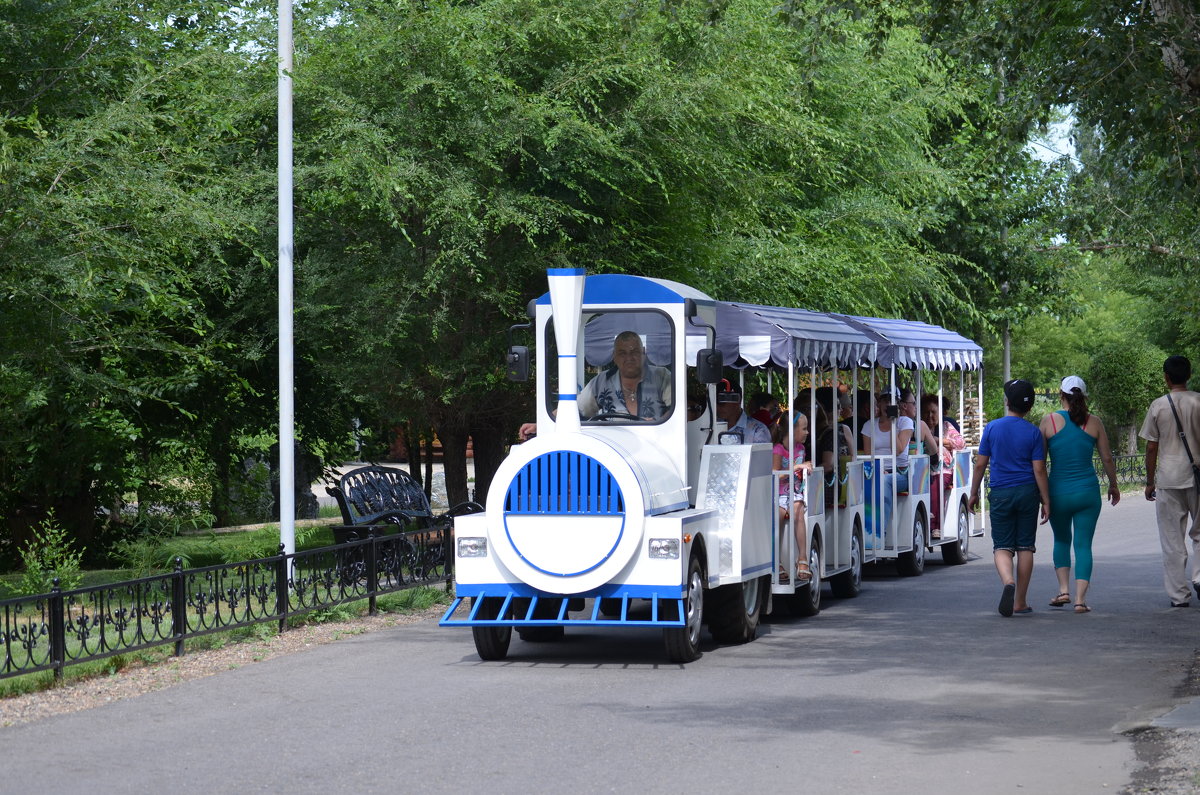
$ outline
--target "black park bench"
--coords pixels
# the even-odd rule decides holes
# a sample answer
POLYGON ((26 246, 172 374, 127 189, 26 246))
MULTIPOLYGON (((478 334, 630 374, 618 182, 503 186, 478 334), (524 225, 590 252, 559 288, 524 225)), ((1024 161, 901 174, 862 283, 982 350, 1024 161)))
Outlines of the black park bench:
MULTIPOLYGON (((435 571, 445 571, 454 516, 484 511, 484 507, 472 501, 461 503, 440 514, 434 513, 422 486, 408 473, 399 469, 371 465, 354 469, 342 475, 334 486, 325 489, 338 503, 343 523, 332 528, 336 544, 399 533, 400 555, 406 568, 417 578, 432 576, 435 571)), ((360 568, 361 551, 357 551, 345 560, 351 570, 360 568)))
POLYGON ((471 500, 461 503, 440 514, 434 513, 422 487, 413 477, 403 470, 372 465, 351 470, 340 477, 336 485, 327 487, 327 492, 337 500, 344 524, 333 527, 335 539, 338 543, 367 537, 370 532, 375 531, 380 534, 396 530, 403 532, 417 530, 449 531, 455 516, 483 511, 484 507, 471 500))

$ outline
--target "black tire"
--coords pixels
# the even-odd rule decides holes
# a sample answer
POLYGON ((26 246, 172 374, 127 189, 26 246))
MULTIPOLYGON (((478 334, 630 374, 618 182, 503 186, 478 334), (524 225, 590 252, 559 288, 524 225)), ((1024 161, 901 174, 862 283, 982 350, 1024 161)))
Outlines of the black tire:
POLYGON ((796 590, 794 600, 794 608, 797 615, 804 617, 815 616, 820 612, 823 568, 822 557, 819 543, 814 539, 810 546, 809 555, 809 566, 812 573, 812 579, 808 583, 796 590))
POLYGON ((746 582, 724 586, 711 593, 708 623, 711 634, 719 643, 747 643, 755 638, 769 588, 770 578, 766 576, 746 582))
POLYGON ((967 503, 964 499, 960 504, 957 528, 958 538, 955 542, 943 544, 941 548, 944 563, 948 565, 958 565, 965 564, 968 559, 969 545, 970 515, 967 510, 967 503))
POLYGON ((924 511, 918 508, 914 518, 912 544, 914 548, 909 552, 901 553, 897 559, 897 571, 902 576, 918 576, 923 573, 925 566, 926 522, 924 511))
POLYGON ((622 600, 614 598, 602 598, 600 602, 599 614, 607 619, 615 619, 620 618, 621 612, 622 600))
MULTIPOLYGON (((517 634, 523 641, 533 643, 558 641, 565 636, 565 628, 561 626, 526 626, 517 628, 517 634)), ((532 619, 557 619, 563 600, 555 598, 540 598, 534 609, 532 619)), ((528 609, 526 599, 524 610, 528 609)))
POLYGON ((855 598, 861 591, 864 551, 861 526, 856 517, 855 525, 852 534, 850 555, 851 559, 851 564, 849 569, 830 578, 830 584, 833 595, 839 598, 855 598))
POLYGON ((674 663, 687 663, 696 660, 700 655, 700 638, 704 616, 704 573, 698 556, 694 551, 690 557, 685 584, 684 612, 685 626, 664 628, 664 642, 667 658, 674 663))
MULTIPOLYGON (((511 639, 511 627, 505 626, 476 626, 471 628, 477 652, 481 659, 489 661, 506 659, 511 639)), ((487 598, 478 615, 481 618, 497 618, 503 600, 498 598, 487 598)))
POLYGON ((523 641, 531 643, 554 642, 562 639, 565 635, 565 628, 561 626, 537 626, 535 627, 521 627, 517 628, 518 635, 523 641))

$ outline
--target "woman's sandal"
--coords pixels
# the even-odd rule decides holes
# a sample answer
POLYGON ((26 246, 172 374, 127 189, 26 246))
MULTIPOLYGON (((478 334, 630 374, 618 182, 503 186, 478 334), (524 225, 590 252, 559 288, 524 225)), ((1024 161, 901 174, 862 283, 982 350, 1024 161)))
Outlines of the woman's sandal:
POLYGON ((1053 607, 1060 607, 1065 606, 1071 602, 1071 598, 1068 592, 1061 592, 1049 602, 1049 605, 1053 607))
POLYGON ((1091 608, 1086 604, 1082 603, 1078 603, 1074 605, 1074 613, 1081 614, 1091 612, 1091 608))
POLYGON ((796 584, 801 585, 808 584, 812 579, 812 573, 809 564, 804 562, 799 562, 797 565, 796 578, 796 584))

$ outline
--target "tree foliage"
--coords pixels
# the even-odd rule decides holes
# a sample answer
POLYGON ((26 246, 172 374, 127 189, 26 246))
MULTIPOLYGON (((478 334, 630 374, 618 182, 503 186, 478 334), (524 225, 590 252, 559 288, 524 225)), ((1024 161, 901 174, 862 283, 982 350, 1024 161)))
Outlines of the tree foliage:
POLYGON ((1030 126, 1047 122, 1058 108, 1066 108, 1074 121, 1074 142, 1078 165, 1068 202, 1071 212, 1062 218, 1060 246, 1118 257, 1114 266, 1128 269, 1130 290, 1155 297, 1167 322, 1157 342, 1170 347, 1194 346, 1200 338, 1190 288, 1200 266, 1200 226, 1195 199, 1200 182, 1200 14, 1194 4, 1176 0, 1086 0, 1049 4, 1027 0, 1005 3, 933 0, 927 30, 950 56, 991 66, 996 95, 1005 99, 1013 132, 1021 139, 1030 126))
MULTIPOLYGON (((304 444, 326 453, 348 437, 353 417, 382 432, 397 424, 444 442, 450 499, 466 498, 465 447, 474 439, 479 496, 517 423, 529 416, 531 395, 501 377, 505 330, 544 287, 545 267, 566 265, 678 279, 724 298, 945 321, 963 331, 988 328, 1019 296, 995 291, 1003 281, 1021 285, 1030 313, 1053 294, 1062 270, 1049 268, 1047 218, 1057 213, 1063 179, 1023 154, 1012 107, 997 111, 986 60, 930 45, 910 4, 881 0, 855 2, 736 0, 436 0, 372 3, 314 0, 296 7, 296 420, 304 444)), ((0 3, 0 391, 9 410, 0 423, 0 511, 11 525, 30 526, 51 509, 73 529, 88 525, 97 508, 178 488, 177 501, 228 520, 239 461, 275 442, 274 78, 270 6, 258 0, 231 9, 198 2, 62 0, 57 4, 0 3)))
POLYGON ((227 347, 204 297, 228 291, 226 252, 251 235, 250 218, 239 202, 230 166, 248 146, 246 133, 225 91, 239 86, 242 63, 212 46, 185 47, 188 32, 177 31, 145 5, 69 3, 3 5, 0 51, 0 237, 0 390, 6 410, 0 433, 0 512, 14 529, 25 530, 56 508, 61 520, 86 535, 99 507, 117 506, 125 493, 149 484, 155 458, 178 456, 199 417, 186 406, 203 380, 219 383, 226 394, 242 387, 222 361, 227 347))

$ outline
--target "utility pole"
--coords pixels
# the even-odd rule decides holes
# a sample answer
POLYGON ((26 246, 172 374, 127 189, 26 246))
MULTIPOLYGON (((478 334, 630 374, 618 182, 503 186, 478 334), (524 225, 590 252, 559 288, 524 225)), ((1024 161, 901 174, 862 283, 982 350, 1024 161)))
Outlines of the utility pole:
POLYGON ((278 223, 278 317, 279 349, 278 378, 279 400, 279 486, 280 542, 286 555, 295 553, 295 478, 293 336, 293 256, 294 252, 293 201, 293 120, 292 83, 293 53, 292 0, 278 0, 278 129, 277 133, 278 223))

